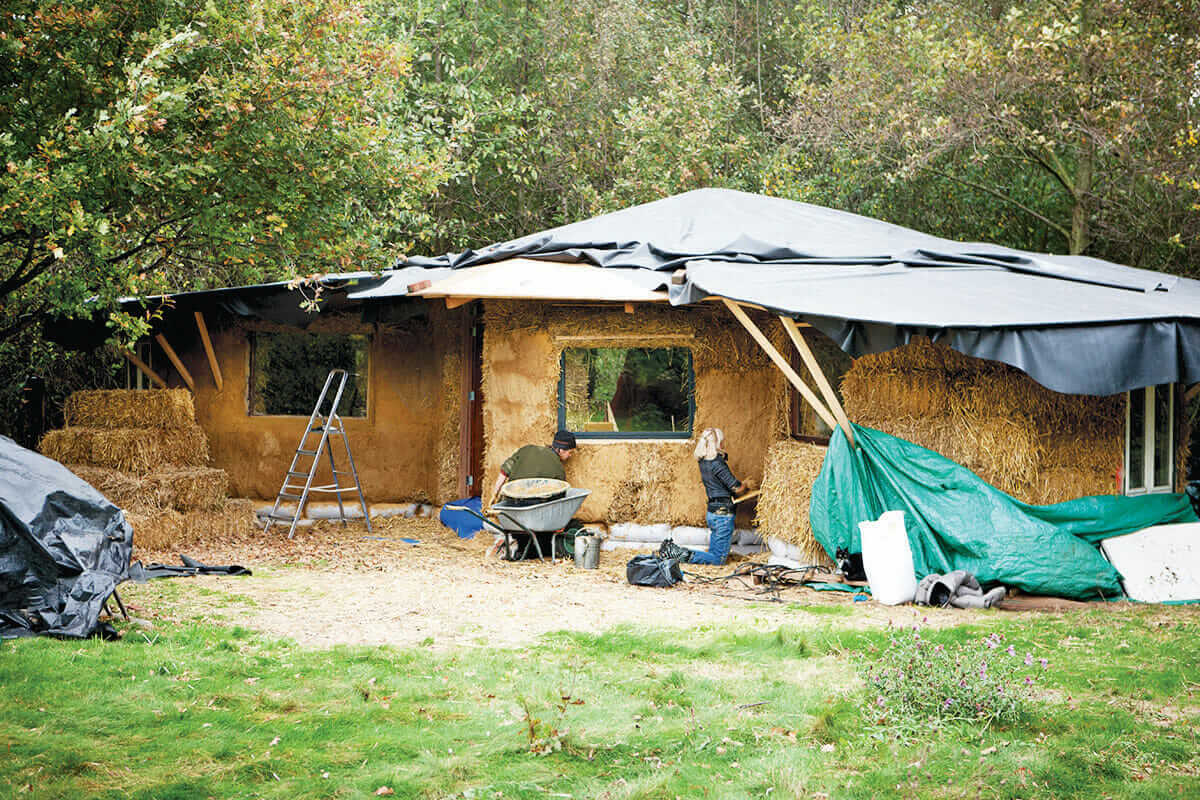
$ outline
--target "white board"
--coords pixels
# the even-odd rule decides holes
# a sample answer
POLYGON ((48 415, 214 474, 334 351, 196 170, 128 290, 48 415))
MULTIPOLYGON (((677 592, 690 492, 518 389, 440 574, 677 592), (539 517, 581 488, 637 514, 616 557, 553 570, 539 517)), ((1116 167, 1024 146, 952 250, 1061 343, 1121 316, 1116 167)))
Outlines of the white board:
POLYGON ((1107 558, 1122 575, 1124 589, 1131 599, 1146 602, 1200 600, 1200 523, 1183 523, 1157 526, 1132 533, 1106 539, 1101 544, 1101 548, 1107 558))

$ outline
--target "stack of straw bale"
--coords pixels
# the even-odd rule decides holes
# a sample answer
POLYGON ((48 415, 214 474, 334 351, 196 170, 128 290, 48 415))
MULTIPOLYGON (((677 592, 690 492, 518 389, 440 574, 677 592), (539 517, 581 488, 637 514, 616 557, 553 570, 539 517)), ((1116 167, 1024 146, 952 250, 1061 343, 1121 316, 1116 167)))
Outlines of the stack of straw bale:
POLYGON ((113 502, 129 511, 214 511, 223 508, 228 490, 228 477, 223 470, 207 468, 209 454, 206 434, 196 423, 192 396, 186 389, 145 391, 111 390, 77 392, 69 397, 64 409, 67 427, 47 433, 39 446, 42 454, 64 463, 113 502))
POLYGON ((809 519, 809 508, 812 486, 820 471, 827 447, 788 439, 777 442, 768 451, 764 468, 761 494, 758 499, 755 523, 763 538, 771 537, 802 548, 807 563, 824 563, 828 557, 812 535, 809 519))
POLYGON ((857 359, 840 385, 849 417, 854 421, 925 446, 969 468, 991 484, 1025 502, 1043 505, 1088 495, 1115 492, 1116 473, 1122 461, 1123 407, 1120 396, 1102 397, 1059 394, 1040 385, 1021 372, 1003 363, 972 358, 919 338, 905 347, 857 359))

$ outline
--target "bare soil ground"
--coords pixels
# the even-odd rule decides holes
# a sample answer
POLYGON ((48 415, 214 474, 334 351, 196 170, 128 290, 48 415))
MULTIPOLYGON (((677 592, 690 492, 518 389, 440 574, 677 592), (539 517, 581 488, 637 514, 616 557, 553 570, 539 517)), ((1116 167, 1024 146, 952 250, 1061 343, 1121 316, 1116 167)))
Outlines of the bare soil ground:
MULTIPOLYGON (((669 589, 633 587, 625 580, 625 564, 635 551, 602 552, 600 570, 580 570, 571 562, 507 562, 485 556, 491 535, 464 541, 432 519, 377 520, 370 534, 361 522, 344 527, 329 522, 298 530, 292 541, 281 528, 264 535, 249 521, 217 531, 176 550, 208 564, 240 564, 254 570, 254 576, 175 578, 122 586, 121 593, 133 614, 146 620, 192 618, 246 627, 316 647, 365 644, 428 645, 439 648, 466 646, 518 646, 551 631, 599 632, 621 624, 690 629, 712 623, 770 630, 785 625, 877 626, 927 620, 926 624, 952 625, 978 618, 973 611, 884 607, 872 601, 858 602, 848 593, 794 587, 770 594, 744 580, 703 580, 728 575, 746 560, 721 567, 688 566, 699 577, 669 589)), ((180 563, 174 553, 138 550, 134 557, 145 562, 180 563)))

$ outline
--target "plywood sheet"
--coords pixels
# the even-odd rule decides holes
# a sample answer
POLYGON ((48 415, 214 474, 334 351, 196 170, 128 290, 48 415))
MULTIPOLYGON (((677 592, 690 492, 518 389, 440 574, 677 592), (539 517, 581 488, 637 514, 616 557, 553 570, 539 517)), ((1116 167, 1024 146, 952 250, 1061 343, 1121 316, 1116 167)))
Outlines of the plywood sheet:
POLYGON ((1188 600, 1200 600, 1200 522, 1156 526, 1129 534, 1103 540, 1101 550, 1123 577, 1123 586, 1131 599, 1146 602, 1158 602, 1188 600))

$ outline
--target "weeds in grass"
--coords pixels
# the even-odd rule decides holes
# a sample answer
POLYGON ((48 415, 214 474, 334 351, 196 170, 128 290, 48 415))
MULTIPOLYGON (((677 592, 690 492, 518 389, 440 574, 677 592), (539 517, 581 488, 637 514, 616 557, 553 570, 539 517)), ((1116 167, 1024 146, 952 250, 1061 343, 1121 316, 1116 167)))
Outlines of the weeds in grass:
POLYGON ((863 710, 868 719, 893 731, 900 737, 958 722, 988 726, 993 723, 1014 721, 1027 711, 1038 671, 1048 666, 1048 661, 1005 644, 1005 637, 998 632, 967 642, 952 642, 949 646, 922 637, 920 625, 894 631, 887 647, 876 661, 860 664, 860 673, 868 686, 863 710))
POLYGON ((543 711, 537 712, 532 703, 525 697, 518 698, 524 715, 522 719, 528 739, 528 751, 535 755, 544 756, 563 749, 564 742, 570 734, 570 730, 565 724, 567 709, 574 705, 583 705, 584 701, 561 691, 558 698, 549 703, 543 711), (550 718, 544 720, 535 715, 540 712, 550 718))

